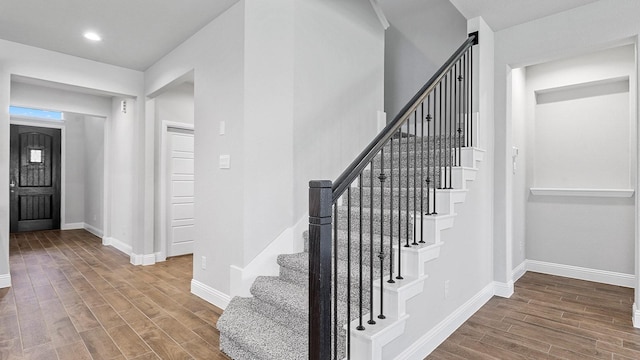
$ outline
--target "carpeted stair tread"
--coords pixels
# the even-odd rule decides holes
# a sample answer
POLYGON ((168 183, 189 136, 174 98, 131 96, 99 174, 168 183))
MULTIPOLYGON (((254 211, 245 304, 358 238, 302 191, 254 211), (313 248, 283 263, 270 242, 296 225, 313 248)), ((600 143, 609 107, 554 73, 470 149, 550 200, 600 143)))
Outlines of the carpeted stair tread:
POLYGON ((282 280, 278 277, 272 276, 258 276, 254 282, 250 291, 255 298, 280 308, 285 309, 293 315, 302 318, 307 318, 309 309, 308 304, 308 289, 282 280))
MULTIPOLYGON (((349 233, 351 236, 351 249, 352 259, 357 259, 359 255, 360 241, 360 233, 357 231, 337 230, 338 241, 339 255, 342 260, 346 258, 346 249, 349 233)), ((397 250, 398 242, 397 229, 392 237, 385 235, 382 237, 383 249, 385 253, 389 252, 390 242, 394 248, 394 254, 397 250)), ((363 233, 363 255, 366 264, 371 246, 371 242, 368 233, 363 233)), ((373 242, 373 246, 376 262, 379 261, 377 257, 378 252, 379 252, 381 239, 379 234, 374 234, 373 242)), ((309 252, 309 241, 308 232, 303 233, 304 245, 304 251, 309 252)), ((432 245, 432 242, 426 243, 420 243, 419 246, 411 245, 414 240, 412 236, 409 240, 410 247, 419 249, 425 246, 432 245)), ((407 242, 405 237, 401 237, 400 245, 402 251, 407 248, 403 247, 407 242)), ((375 266, 379 266, 377 263, 375 266)))
MULTIPOLYGON (((291 254, 282 254, 278 256, 277 261, 280 266, 292 269, 305 274, 308 274, 308 267, 309 255, 306 251, 301 253, 291 254)), ((347 260, 338 259, 338 275, 339 279, 346 279, 347 275, 347 260)), ((358 272, 358 264, 353 260, 350 265, 352 276, 358 272)), ((365 263, 363 267, 364 269, 363 274, 364 272, 363 280, 368 282, 369 272, 369 267, 365 263)), ((377 278, 380 272, 378 268, 374 267, 374 279, 377 278)), ((386 268, 388 261, 385 261, 386 268)), ((379 261, 376 256, 376 260, 379 261)), ((308 284, 304 285, 308 287, 308 284)))
POLYGON ((299 360, 308 358, 308 346, 307 333, 301 333, 288 328, 276 322, 264 315, 254 311, 252 303, 256 299, 236 297, 231 300, 217 323, 218 330, 231 342, 225 343, 221 342, 221 350, 233 357, 235 353, 250 354, 256 357, 247 359, 237 358, 235 360, 250 360, 254 359, 269 360, 299 360), (240 347, 237 351, 234 347, 240 347))

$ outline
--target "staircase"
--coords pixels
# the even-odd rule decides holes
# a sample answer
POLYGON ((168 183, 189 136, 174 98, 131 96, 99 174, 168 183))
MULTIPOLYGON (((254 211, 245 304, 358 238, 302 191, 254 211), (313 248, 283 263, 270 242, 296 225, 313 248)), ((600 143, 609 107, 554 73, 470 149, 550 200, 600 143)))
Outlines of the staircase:
MULTIPOLYGON (((305 252, 280 255, 277 260, 280 267, 280 275, 275 277, 268 276, 258 277, 252 285, 250 298, 234 297, 217 323, 220 334, 220 349, 234 359, 280 359, 308 359, 308 325, 309 317, 308 294, 309 273, 308 232, 304 232, 305 252)), ((404 280, 386 288, 385 325, 357 331, 359 315, 356 304, 352 304, 351 314, 352 344, 352 358, 373 359, 375 347, 379 349, 394 338, 384 339, 380 335, 403 326, 406 319, 405 302, 422 291, 427 275, 424 271, 424 263, 438 258, 441 245, 441 232, 453 226, 455 215, 455 205, 463 203, 467 192, 468 181, 474 180, 478 162, 482 160, 484 152, 474 148, 462 148, 462 166, 452 168, 452 182, 460 187, 453 189, 438 189, 436 194, 438 214, 421 217, 412 200, 411 189, 404 188, 395 189, 394 203, 388 202, 384 205, 388 210, 399 205, 404 208, 396 220, 403 224, 409 218, 409 228, 401 226, 402 242, 402 272, 404 280), (408 237, 413 244, 413 229, 421 220, 423 225, 424 243, 420 243, 420 233, 416 232, 416 245, 407 248, 403 247, 408 237), (358 341, 368 353, 356 357, 353 347, 358 341), (405 211, 407 202, 410 210, 405 211)), ((380 193, 387 199, 392 198, 390 189, 363 183, 363 223, 369 225, 369 218, 373 215, 373 254, 379 253, 381 241, 380 232, 380 193), (373 191, 374 197, 374 208, 370 208, 370 195, 373 191)), ((351 259, 359 258, 361 251, 364 257, 369 257, 371 241, 369 226, 364 226, 362 252, 359 248, 359 221, 352 221, 348 225, 345 216, 339 216, 337 230, 339 247, 344 249, 351 232, 351 259)), ((374 273, 374 304, 379 291, 380 267, 379 260, 376 256, 372 267, 365 261, 362 281, 367 282, 371 268, 374 273)), ((339 282, 346 283, 347 251, 342 251, 339 256, 338 272, 339 282)), ((369 312, 370 295, 367 291, 363 295, 365 322, 369 312)), ((359 212, 360 199, 357 195, 351 202, 352 213, 359 212)), ((416 152, 412 149, 408 152, 401 153, 399 159, 415 158, 416 152)), ((383 230, 382 243, 388 246, 390 237, 389 229, 383 230)), ((337 212, 346 214, 349 208, 344 200, 337 212)), ((386 282, 390 265, 387 258, 383 266, 386 282)), ((346 311, 338 315, 341 324, 346 324, 346 311)), ((338 296, 344 302, 347 296, 345 288, 341 287, 342 293, 338 296)), ((342 333, 339 337, 339 344, 343 345, 346 340, 342 333)), ((351 299, 358 299, 359 293, 350 293, 351 299)), ((412 175, 415 168, 411 164, 408 168, 412 175)), ((359 269, 352 269, 352 274, 359 274, 359 269)), ((398 246, 394 243, 394 252, 398 252, 398 246)), ((352 283, 360 280, 355 276, 352 283)), ((346 305, 337 307, 346 310, 346 305)), ((389 221, 388 214, 384 221, 389 221)))
POLYGON ((250 290, 252 297, 234 297, 217 322, 221 350, 235 360, 341 359, 382 359, 382 348, 402 335, 408 317, 406 301, 423 292, 426 278, 425 264, 438 258, 442 246, 441 233, 452 227, 456 216, 455 207, 464 202, 470 181, 474 179, 485 152, 474 147, 477 141, 467 96, 472 88, 464 79, 468 75, 467 55, 477 39, 473 34, 436 74, 334 184, 324 181, 310 183, 310 230, 302 234, 305 242, 304 253, 278 255, 279 276, 263 276, 256 279, 250 290), (452 101, 447 94, 459 91, 460 95, 452 101))

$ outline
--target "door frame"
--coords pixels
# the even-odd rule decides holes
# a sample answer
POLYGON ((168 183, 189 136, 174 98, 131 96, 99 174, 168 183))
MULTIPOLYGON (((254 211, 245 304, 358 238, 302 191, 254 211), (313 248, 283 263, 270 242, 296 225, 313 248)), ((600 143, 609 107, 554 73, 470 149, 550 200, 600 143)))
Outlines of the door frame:
MULTIPOLYGON (((156 262, 166 261, 167 255, 167 243, 168 239, 167 232, 167 196, 168 182, 166 176, 168 156, 168 143, 169 129, 172 128, 191 131, 195 131, 194 125, 185 123, 163 120, 161 123, 160 155, 160 174, 159 179, 160 191, 159 196, 160 212, 159 216, 160 240, 160 250, 156 257, 156 262)), ((194 159, 195 157, 195 150, 194 152, 194 159)))
MULTIPOLYGON (((41 120, 30 118, 15 116, 10 116, 10 125, 17 125, 37 127, 45 128, 60 129, 61 131, 61 141, 60 178, 61 183, 60 186, 60 230, 64 230, 68 228, 65 220, 66 210, 65 200, 66 188, 66 132, 64 120, 47 120, 41 120)), ((9 168, 12 166, 9 163, 9 168)))

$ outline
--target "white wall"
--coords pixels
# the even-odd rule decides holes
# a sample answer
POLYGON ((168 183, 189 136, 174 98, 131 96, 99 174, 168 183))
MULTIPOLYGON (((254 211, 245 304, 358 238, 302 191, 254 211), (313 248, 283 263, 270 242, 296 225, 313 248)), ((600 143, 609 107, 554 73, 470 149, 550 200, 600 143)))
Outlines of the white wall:
MULTIPOLYGON (((86 89, 94 89, 115 94, 127 94, 135 96, 142 96, 143 73, 136 71, 117 67, 49 51, 2 40, 0 44, 0 108, 7 109, 10 103, 11 75, 17 75, 25 77, 82 87, 86 89)), ((8 274, 9 204, 8 193, 0 192, 0 274, 8 274)), ((0 188, 8 188, 9 154, 9 116, 7 111, 0 113, 0 139, 4 139, 0 144, 5 149, 0 149, 0 188)), ((130 202, 123 211, 133 215, 137 209, 137 205, 130 202)), ((136 171, 128 175, 139 179, 145 178, 136 171)))
POLYGON ((109 156, 110 212, 109 217, 110 221, 109 236, 119 246, 127 249, 135 247, 134 240, 137 236, 136 230, 141 227, 140 217, 142 209, 136 206, 141 206, 137 197, 137 179, 131 175, 136 173, 138 149, 136 145, 136 133, 131 127, 136 122, 135 99, 115 97, 112 100, 112 115, 108 124, 109 137, 111 144, 109 156), (123 99, 128 102, 128 112, 123 114, 120 110, 123 99))
MULTIPOLYGON (((293 137, 294 119, 294 72, 294 34, 294 8, 297 2, 292 0, 265 1, 245 1, 244 66, 244 113, 242 138, 244 144, 242 154, 231 154, 232 164, 240 155, 244 164, 243 208, 239 215, 245 219, 242 262, 235 264, 243 267, 248 263, 293 223, 293 163, 294 141, 293 137)), ((315 43, 306 43, 308 48, 313 48, 315 43)), ((323 15, 319 14, 316 21, 321 21, 323 15)))
POLYGON ((169 121, 190 124, 194 124, 194 84, 189 82, 184 82, 184 83, 171 87, 153 99, 155 99, 155 116, 157 121, 169 121))
POLYGON ((377 111, 383 110, 384 94, 384 31, 368 0, 351 1, 298 1, 295 7, 295 92, 293 143, 294 162, 294 193, 295 199, 294 216, 296 220, 305 214, 308 209, 308 180, 335 180, 374 137, 377 132, 377 111))
POLYGON ((390 25, 385 34, 385 110, 389 121, 393 119, 401 109, 449 57, 467 37, 467 21, 453 5, 447 0, 406 0, 400 2, 396 0, 381 0, 380 4, 390 25))
MULTIPOLYGON (((635 76, 635 49, 631 45, 526 67, 526 104, 518 104, 526 113, 526 122, 513 121, 514 141, 517 133, 526 134, 522 147, 528 150, 523 158, 526 162, 526 182, 513 190, 523 194, 531 187, 548 188, 631 189, 635 181, 635 136, 635 120, 630 118, 630 93, 617 85, 614 93, 603 93, 593 86, 611 80, 629 79, 635 76), (541 102, 535 97, 559 88, 567 99, 558 96, 551 102, 541 102)), ((528 194, 525 212, 514 212, 514 222, 526 223, 526 259, 535 261, 629 274, 634 274, 634 242, 635 236, 634 199, 540 196, 528 194)))
POLYGON ((526 101, 527 97, 526 86, 526 68, 516 68, 511 73, 511 88, 512 98, 511 113, 513 124, 513 146, 517 148, 517 156, 514 152, 510 153, 512 165, 507 167, 507 171, 512 171, 513 175, 513 187, 512 191, 513 201, 513 242, 512 253, 514 267, 522 264, 525 259, 526 235, 526 214, 527 200, 529 193, 529 189, 527 186, 527 158, 529 149, 531 146, 528 141, 534 137, 527 137, 527 108, 526 101))
POLYGON ((89 116, 84 116, 84 171, 84 201, 84 214, 83 221, 86 227, 90 227, 90 230, 99 235, 104 232, 104 145, 104 134, 105 118, 89 116))
POLYGON ((193 82, 186 81, 179 84, 169 86, 153 99, 154 133, 155 131, 154 144, 154 180, 155 189, 154 222, 154 246, 157 252, 161 247, 161 232, 166 231, 161 225, 161 208, 167 204, 161 204, 161 178, 167 175, 161 173, 161 164, 162 156, 161 151, 162 133, 163 129, 162 122, 167 121, 174 123, 178 123, 194 125, 194 86, 193 82))
POLYGON ((67 114, 64 122, 66 139, 65 144, 65 200, 65 217, 62 221, 62 224, 73 224, 84 223, 85 189, 85 140, 84 136, 85 128, 83 115, 67 114))
MULTIPOLYGON (((392 358, 403 351, 420 346, 436 345, 433 338, 425 338, 431 330, 437 333, 444 332, 451 324, 441 327, 437 327, 443 322, 464 321, 465 312, 469 311, 468 304, 481 305, 480 299, 488 300, 492 296, 493 268, 492 258, 493 226, 492 202, 493 194, 493 160, 487 156, 479 163, 476 179, 469 183, 469 188, 464 203, 455 205, 455 222, 453 227, 442 232, 441 239, 443 243, 439 257, 425 265, 425 272, 428 276, 423 293, 407 301, 408 318, 404 334, 392 343, 383 349, 382 359, 392 358), (445 297, 445 281, 449 282, 449 295, 445 297)), ((480 44, 474 48, 474 57, 483 71, 474 73, 479 77, 474 80, 478 85, 478 93, 475 98, 481 114, 476 130, 485 141, 484 149, 489 156, 493 151, 493 84, 491 70, 493 66, 493 32, 481 19, 477 18, 469 21, 469 31, 480 31, 480 44)), ((415 352, 411 358, 418 358, 419 352, 415 352)))
POLYGON ((60 88, 61 84, 54 84, 35 79, 13 78, 11 85, 11 105, 63 111, 65 115, 65 165, 66 169, 65 180, 65 218, 61 220, 62 225, 69 224, 75 225, 89 223, 98 234, 103 232, 103 201, 104 164, 103 160, 104 136, 103 128, 105 120, 111 113, 111 96, 80 93, 81 89, 72 90, 60 88), (92 114, 97 116, 86 115, 92 114))
MULTIPOLYGON (((635 43, 640 32, 640 22, 637 15, 640 11, 640 2, 629 0, 602 0, 584 6, 502 30, 496 33, 495 91, 496 127, 496 150, 495 154, 496 170, 495 222, 497 227, 507 228, 513 223, 509 214, 514 214, 512 188, 507 184, 513 184, 513 178, 506 169, 511 167, 511 153, 513 144, 512 131, 513 120, 509 109, 512 101, 507 81, 511 69, 606 49, 619 45, 635 43)), ((496 253, 508 253, 509 257, 495 257, 496 267, 505 269, 496 275, 511 278, 513 233, 509 231, 496 231, 495 241, 496 253)), ((630 79, 632 90, 637 83, 637 73, 630 79)), ((630 116, 635 119, 637 115, 634 106, 630 116)), ((637 101, 637 93, 633 93, 632 104, 637 101)), ((635 245, 636 258, 639 250, 635 245)), ((513 266, 520 265, 514 262, 513 266)))
POLYGON ((282 0, 267 2, 249 0, 238 3, 146 71, 146 93, 151 95, 190 71, 194 71, 195 137, 196 215, 196 241, 194 253, 194 280, 223 294, 229 294, 230 265, 244 267, 271 242, 290 228, 307 210, 307 186, 312 178, 334 178, 372 137, 376 124, 376 111, 383 107, 383 30, 368 0, 335 2, 282 0), (219 155, 230 155, 231 169, 218 169, 219 155), (226 125, 226 133, 219 136, 219 124, 223 120, 226 125), (207 257, 207 270, 201 269, 201 259, 207 257))
POLYGON ((207 154, 209 161, 195 161, 195 176, 198 180, 195 185, 196 206, 196 241, 194 245, 194 279, 223 293, 229 293, 229 268, 231 264, 242 264, 243 247, 242 242, 245 220, 242 216, 243 190, 243 135, 244 101, 243 97, 244 21, 244 2, 240 1, 145 72, 145 93, 152 94, 190 71, 194 71, 194 81, 197 85, 194 90, 194 125, 199 133, 195 138, 195 154, 207 154), (231 170, 218 169, 217 160, 220 154, 231 154, 231 170), (226 135, 218 135, 219 121, 226 121, 226 135), (207 270, 201 270, 201 256, 207 256, 207 270))

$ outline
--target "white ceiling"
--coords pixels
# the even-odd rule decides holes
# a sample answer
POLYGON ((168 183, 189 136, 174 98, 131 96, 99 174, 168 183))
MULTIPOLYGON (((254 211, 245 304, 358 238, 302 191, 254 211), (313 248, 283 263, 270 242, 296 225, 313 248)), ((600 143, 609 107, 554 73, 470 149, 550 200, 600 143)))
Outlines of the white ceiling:
POLYGON ((598 1, 600 0, 450 0, 462 14, 468 19, 479 16, 481 16, 494 31, 498 31, 510 27, 574 8, 598 1))
MULTIPOLYGON (((0 39, 12 41, 85 58, 137 70, 146 69, 239 0, 27 0, 0 0, 0 39), (82 34, 88 30, 94 30, 103 36, 103 42, 93 43, 83 38, 82 34)), ((495 31, 593 2, 598 0, 450 0, 467 19, 481 15, 495 31)), ((397 0, 387 6, 404 6, 413 2, 397 0)), ((422 1, 423 6, 429 7, 429 1, 422 1)))
POLYGON ((150 66, 239 0, 42 0, 0 0, 0 39, 21 43, 137 70, 145 70, 150 66), (103 42, 93 43, 83 38, 83 33, 88 30, 92 30, 102 35, 103 42))

